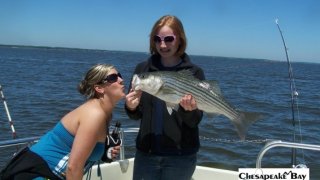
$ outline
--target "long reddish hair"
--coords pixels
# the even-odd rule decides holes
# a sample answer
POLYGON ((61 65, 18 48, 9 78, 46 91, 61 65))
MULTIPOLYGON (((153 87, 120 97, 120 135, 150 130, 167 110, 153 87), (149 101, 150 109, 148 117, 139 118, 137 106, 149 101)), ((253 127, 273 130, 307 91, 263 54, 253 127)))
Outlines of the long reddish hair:
POLYGON ((180 42, 179 47, 176 53, 176 55, 180 57, 181 56, 184 54, 187 46, 187 41, 183 26, 181 22, 176 16, 170 15, 164 15, 166 16, 162 16, 159 20, 157 20, 152 29, 150 36, 150 53, 153 54, 158 54, 156 47, 156 45, 153 38, 159 31, 163 26, 167 26, 171 28, 173 31, 176 38, 179 38, 180 42))

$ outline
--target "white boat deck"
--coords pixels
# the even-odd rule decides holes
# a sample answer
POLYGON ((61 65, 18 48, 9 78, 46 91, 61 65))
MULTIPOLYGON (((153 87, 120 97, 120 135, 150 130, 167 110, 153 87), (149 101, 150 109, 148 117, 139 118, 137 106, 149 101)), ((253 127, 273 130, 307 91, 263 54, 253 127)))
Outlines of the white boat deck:
MULTIPOLYGON (((219 169, 200 166, 197 166, 194 174, 192 178, 194 180, 210 180, 214 179, 219 180, 237 180, 238 178, 238 171, 234 171, 219 169)), ((120 163, 119 161, 116 162, 100 164, 102 178, 104 179, 119 180, 130 180, 132 179, 133 169, 133 158, 132 158, 130 159, 129 160, 129 164, 126 172, 122 172, 121 168, 120 163)), ((91 180, 100 180, 100 176, 99 178, 97 172, 97 165, 93 167, 91 173, 91 180)), ((86 180, 87 175, 84 175, 83 180, 86 180)))

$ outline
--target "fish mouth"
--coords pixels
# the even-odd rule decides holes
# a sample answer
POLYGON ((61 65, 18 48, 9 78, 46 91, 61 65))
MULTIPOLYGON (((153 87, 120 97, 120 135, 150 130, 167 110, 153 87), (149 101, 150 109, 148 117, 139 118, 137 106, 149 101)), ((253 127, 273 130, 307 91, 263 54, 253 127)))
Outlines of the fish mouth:
POLYGON ((136 73, 133 77, 131 84, 132 84, 132 89, 135 90, 140 90, 141 89, 140 86, 139 87, 141 81, 137 74, 136 73))

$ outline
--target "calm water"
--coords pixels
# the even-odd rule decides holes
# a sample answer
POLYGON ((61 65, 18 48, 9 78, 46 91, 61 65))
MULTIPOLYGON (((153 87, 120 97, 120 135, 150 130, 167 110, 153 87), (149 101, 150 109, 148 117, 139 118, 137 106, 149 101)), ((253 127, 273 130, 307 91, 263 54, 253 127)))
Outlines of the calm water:
MULTIPOLYGON (((302 63, 292 63, 297 90, 299 94, 298 98, 299 112, 295 112, 296 120, 296 128, 292 124, 290 90, 286 62, 279 62, 263 60, 194 56, 192 57, 193 62, 203 68, 207 79, 217 80, 226 99, 238 109, 261 113, 264 117, 250 127, 247 136, 247 141, 241 142, 229 120, 223 117, 213 117, 205 116, 200 126, 201 142, 201 147, 198 158, 198 164, 207 166, 238 170, 236 168, 255 167, 257 155, 267 139, 274 139, 286 141, 292 141, 294 130, 298 140, 310 144, 320 144, 320 90, 320 64, 302 63)), ((144 60, 149 55, 142 53, 90 50, 20 47, 14 47, 0 46, 0 83, 3 89, 18 138, 34 136, 40 136, 55 125, 65 113, 82 103, 84 99, 77 92, 76 87, 85 72, 93 65, 97 63, 107 63, 115 65, 123 75, 128 86, 135 65, 144 60)), ((262 162, 262 167, 290 167, 291 161, 291 150, 284 148, 274 148, 265 155, 262 162)), ((304 163, 310 168, 311 179, 320 179, 320 168, 319 151, 297 150, 297 163, 304 163)), ((7 140, 12 138, 12 134, 2 101, 0 107, 0 140, 7 140)), ((122 122, 123 127, 138 127, 138 122, 128 119, 123 109, 123 101, 115 108, 114 119, 122 122)), ((136 133, 127 133, 125 137, 126 151, 126 157, 133 157, 135 149, 134 144, 136 133)), ((15 148, 0 149, 0 168, 2 168, 13 152, 15 148)))

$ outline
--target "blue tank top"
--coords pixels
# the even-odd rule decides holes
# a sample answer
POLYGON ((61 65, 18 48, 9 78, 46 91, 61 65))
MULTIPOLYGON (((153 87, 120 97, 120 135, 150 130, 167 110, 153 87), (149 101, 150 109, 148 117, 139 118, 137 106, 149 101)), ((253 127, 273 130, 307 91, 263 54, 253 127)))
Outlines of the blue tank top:
MULTIPOLYGON (((67 131, 60 121, 53 129, 40 138, 40 140, 30 148, 30 150, 42 157, 48 164, 53 173, 59 177, 63 179, 65 174, 67 165, 71 150, 74 139, 74 136, 67 131)), ((100 160, 103 154, 104 150, 104 143, 97 143, 86 163, 84 171, 86 173, 89 169, 96 161, 100 160)))

